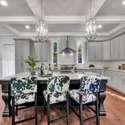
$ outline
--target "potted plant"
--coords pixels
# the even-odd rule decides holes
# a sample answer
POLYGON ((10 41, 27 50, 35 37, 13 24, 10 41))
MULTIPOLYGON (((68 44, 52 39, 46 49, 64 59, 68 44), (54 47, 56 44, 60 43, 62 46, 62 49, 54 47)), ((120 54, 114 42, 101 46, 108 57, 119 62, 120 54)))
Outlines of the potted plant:
POLYGON ((26 60, 27 65, 28 63, 29 68, 28 68, 31 73, 31 75, 35 75, 36 73, 37 65, 37 61, 34 57, 30 56, 29 55, 27 59, 26 60))

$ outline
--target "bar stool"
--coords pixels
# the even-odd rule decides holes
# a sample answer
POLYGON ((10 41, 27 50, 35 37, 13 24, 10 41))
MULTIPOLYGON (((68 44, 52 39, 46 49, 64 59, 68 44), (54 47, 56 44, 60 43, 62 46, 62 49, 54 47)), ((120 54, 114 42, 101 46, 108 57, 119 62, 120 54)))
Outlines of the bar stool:
POLYGON ((31 78, 30 77, 26 78, 22 78, 18 79, 15 78, 11 80, 11 90, 12 106, 12 125, 13 125, 24 122, 34 119, 35 119, 35 125, 37 125, 37 93, 36 95, 37 91, 37 86, 35 78, 31 78), (18 110, 19 110, 26 108, 30 108, 28 107, 33 106, 28 104, 32 104, 30 103, 34 104, 32 105, 35 106, 35 116, 28 118, 18 121, 15 120, 16 115, 18 114, 18 110))
POLYGON ((71 90, 69 93, 69 101, 74 101, 79 107, 79 112, 76 112, 73 107, 69 105, 74 113, 77 115, 80 121, 80 125, 83 125, 85 121, 91 120, 92 118, 96 118, 96 125, 100 125, 99 112, 99 104, 100 104, 99 100, 99 96, 100 90, 99 92, 100 84, 101 80, 95 76, 87 75, 89 76, 84 76, 81 78, 80 87, 78 90, 71 90), (86 108, 85 107, 89 108, 92 112, 93 111, 95 115, 86 119, 83 119, 82 111, 86 108), (94 105, 94 109, 93 107, 94 105))
POLYGON ((50 119, 50 106, 55 106, 63 104, 63 106, 66 105, 66 110, 67 124, 69 125, 69 120, 68 116, 69 118, 68 113, 69 115, 68 110, 69 112, 68 107, 69 109, 68 104, 69 106, 67 99, 67 93, 69 90, 69 86, 70 82, 69 77, 65 76, 57 76, 50 78, 47 85, 47 90, 43 91, 43 93, 47 107, 47 115, 48 125, 50 125, 50 123, 54 122, 66 116, 61 116, 55 119, 50 119))

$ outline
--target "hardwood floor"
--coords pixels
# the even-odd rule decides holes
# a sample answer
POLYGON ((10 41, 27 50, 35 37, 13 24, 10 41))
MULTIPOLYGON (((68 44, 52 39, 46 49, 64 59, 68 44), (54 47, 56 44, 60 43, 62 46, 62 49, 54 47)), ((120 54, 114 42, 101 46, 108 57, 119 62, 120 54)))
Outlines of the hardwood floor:
MULTIPOLYGON (((118 93, 110 89, 108 89, 107 93, 107 97, 105 101, 105 107, 107 114, 106 116, 101 117, 101 125, 125 125, 125 96, 121 95, 118 93)), ((42 109, 39 108, 38 115, 38 121, 39 121, 38 125, 47 125, 46 115, 43 113, 42 109)), ((33 115, 34 113, 32 109, 31 109, 27 111, 22 110, 24 111, 19 112, 19 116, 18 119, 25 118, 25 117, 33 115)), ((75 113, 71 113, 71 125, 79 125, 79 123, 78 118, 73 114, 75 113)), ((51 124, 54 125, 66 125, 66 119, 62 119, 64 120, 59 120, 58 122, 51 124)), ((65 113, 58 111, 60 110, 55 109, 53 110, 55 111, 51 112, 53 117, 58 115, 59 114, 63 114, 65 113)), ((4 120, 4 125, 11 125, 11 118, 6 118, 6 117, 2 120, 4 120)), ((21 125, 34 125, 34 121, 32 121, 34 120, 30 121, 26 123, 18 124, 21 125)), ((85 123, 84 125, 95 125, 95 120, 91 120, 91 121, 85 123)), ((86 110, 84 113, 85 117, 89 116, 90 112, 91 111, 86 110)))

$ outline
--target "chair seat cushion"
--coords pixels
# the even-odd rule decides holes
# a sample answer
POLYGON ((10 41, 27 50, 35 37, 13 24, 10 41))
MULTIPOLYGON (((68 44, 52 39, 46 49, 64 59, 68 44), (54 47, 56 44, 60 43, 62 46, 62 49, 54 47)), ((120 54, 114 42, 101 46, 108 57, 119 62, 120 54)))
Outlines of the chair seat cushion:
MULTIPOLYGON (((59 94, 55 93, 51 93, 50 95, 49 104, 53 104, 66 101, 66 93, 61 94, 63 93, 60 94, 58 93, 59 94)), ((43 94, 46 101, 47 103, 47 94, 48 96, 47 91, 46 89, 44 92, 43 90, 43 94)))
MULTIPOLYGON (((82 94, 82 104, 84 104, 91 103, 96 101, 96 96, 94 94, 90 93, 87 94, 83 93, 82 94)), ((74 90, 76 89, 72 90, 69 92, 71 98, 74 99, 78 104, 79 102, 79 94, 80 94, 79 90, 74 90)))
POLYGON ((35 100, 35 93, 32 93, 24 94, 23 93, 19 95, 16 95, 15 100, 16 105, 25 104, 25 103, 34 102, 35 100))

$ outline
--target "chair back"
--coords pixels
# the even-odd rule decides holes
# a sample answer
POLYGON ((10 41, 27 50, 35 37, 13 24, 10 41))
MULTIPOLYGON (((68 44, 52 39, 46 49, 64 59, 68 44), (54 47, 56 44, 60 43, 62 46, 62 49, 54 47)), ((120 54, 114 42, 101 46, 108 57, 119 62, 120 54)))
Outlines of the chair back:
POLYGON ((50 78, 48 82, 47 88, 47 92, 48 94, 51 93, 59 93, 59 94, 67 92, 69 89, 69 87, 70 81, 68 76, 55 76, 51 78, 50 78))
POLYGON ((80 87, 80 91, 87 94, 88 93, 95 93, 100 91, 100 84, 101 80, 95 75, 85 75, 81 78, 80 87))
POLYGON ((13 78, 11 81, 11 95, 15 97, 16 101, 18 101, 20 99, 24 100, 28 100, 30 97, 31 93, 33 95, 34 93, 34 96, 36 91, 37 93, 37 86, 35 78, 32 78, 29 77, 25 78, 19 78, 21 79, 13 78), (26 95, 27 93, 27 97, 26 95), (28 97, 29 95, 29 98, 28 97))

